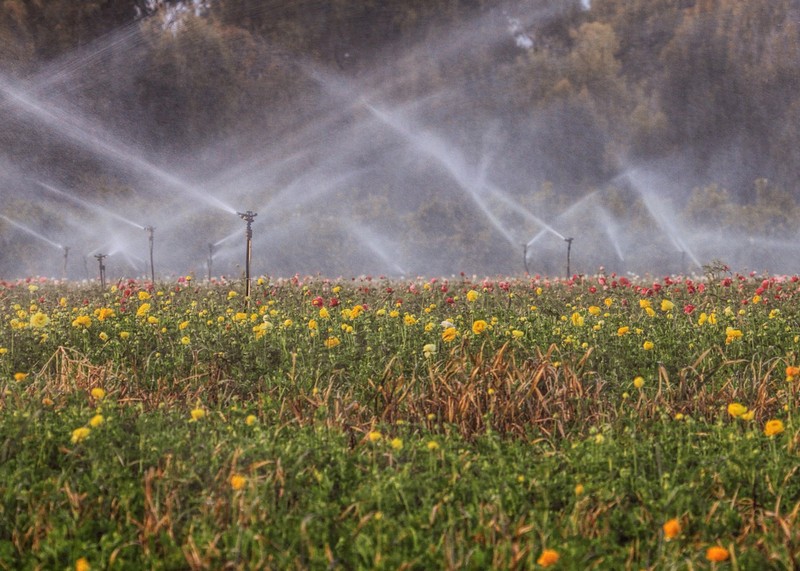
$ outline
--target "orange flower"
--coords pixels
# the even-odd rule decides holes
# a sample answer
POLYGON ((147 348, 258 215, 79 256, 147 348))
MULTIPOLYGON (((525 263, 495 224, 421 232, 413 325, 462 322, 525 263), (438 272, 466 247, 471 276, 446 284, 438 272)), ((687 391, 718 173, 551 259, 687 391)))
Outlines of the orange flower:
POLYGON ((548 567, 557 563, 559 559, 559 554, 555 550, 549 549, 544 549, 540 556, 537 560, 537 563, 543 567, 548 567))
POLYGON ((786 366, 786 378, 787 382, 791 382, 800 375, 800 367, 792 366, 786 366))
POLYGON ((729 551, 725 548, 721 546, 710 546, 706 551, 706 559, 713 562, 723 562, 729 559, 730 555, 729 551))
POLYGON ((674 517, 663 524, 662 528, 666 539, 671 540, 677 537, 681 532, 681 526, 679 520, 674 517))

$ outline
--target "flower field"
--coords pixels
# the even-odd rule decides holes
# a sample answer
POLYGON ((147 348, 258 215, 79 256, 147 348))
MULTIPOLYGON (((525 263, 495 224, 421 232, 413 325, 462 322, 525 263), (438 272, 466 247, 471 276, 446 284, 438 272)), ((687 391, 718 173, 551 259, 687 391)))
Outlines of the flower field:
POLYGON ((257 280, 247 301, 240 283, 196 283, 187 277, 168 283, 125 281, 106 288, 29 279, 0 286, 0 569, 739 569, 792 569, 800 565, 800 279, 789 276, 732 275, 720 270, 701 279, 630 280, 612 275, 569 280, 459 278, 400 282, 377 278, 257 280))

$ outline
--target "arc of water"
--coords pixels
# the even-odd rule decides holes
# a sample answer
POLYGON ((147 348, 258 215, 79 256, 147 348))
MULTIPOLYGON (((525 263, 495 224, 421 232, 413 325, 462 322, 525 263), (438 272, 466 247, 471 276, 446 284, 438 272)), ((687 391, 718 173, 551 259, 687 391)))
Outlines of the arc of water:
POLYGON ((58 249, 63 249, 63 246, 51 240, 37 232, 27 226, 8 217, 0 213, 0 217, 13 226, 38 239, 58 249))
POLYGON ((145 229, 145 226, 137 223, 119 214, 104 207, 68 193, 44 182, 36 181, 36 184, 49 191, 87 208, 103 216, 110 216, 118 220, 126 223, 138 229, 145 229))
POLYGON ((48 105, 31 94, 12 87, 7 80, 0 76, 0 90, 5 96, 7 101, 41 121, 54 130, 95 155, 101 155, 127 168, 134 168, 146 173, 164 183, 224 211, 235 213, 235 209, 212 195, 202 192, 193 186, 145 159, 133 148, 115 140, 109 135, 99 136, 103 131, 99 126, 90 124, 71 114, 60 112, 52 105, 48 105))

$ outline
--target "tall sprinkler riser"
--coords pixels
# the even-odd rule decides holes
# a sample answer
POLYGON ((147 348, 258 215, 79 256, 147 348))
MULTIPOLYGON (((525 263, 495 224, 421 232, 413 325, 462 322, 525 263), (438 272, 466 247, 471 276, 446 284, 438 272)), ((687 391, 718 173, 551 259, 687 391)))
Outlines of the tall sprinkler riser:
POLYGON ((571 279, 571 270, 570 263, 571 251, 572 243, 574 239, 573 237, 569 237, 564 239, 565 242, 567 242, 567 263, 566 268, 567 280, 571 279))
POLYGON ((105 254, 96 254, 94 257, 98 260, 100 276, 101 283, 101 287, 105 290, 105 272, 106 268, 103 261, 107 255, 105 254))
POLYGON ((149 233, 149 249, 150 263, 151 283, 155 283, 154 264, 154 232, 155 228, 149 225, 144 227, 144 230, 149 233))
POLYGON ((245 212, 237 212, 240 218, 246 222, 246 249, 245 272, 245 298, 248 304, 250 299, 251 287, 250 266, 252 254, 252 224, 258 213, 249 210, 245 212))

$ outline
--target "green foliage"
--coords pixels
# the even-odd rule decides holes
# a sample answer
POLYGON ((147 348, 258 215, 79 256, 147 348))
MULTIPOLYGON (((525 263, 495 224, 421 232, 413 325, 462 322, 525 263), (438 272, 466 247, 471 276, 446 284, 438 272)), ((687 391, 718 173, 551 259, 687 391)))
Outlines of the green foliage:
POLYGON ((159 289, 132 282, 103 291, 38 283, 5 284, 0 294, 0 548, 3 564, 15 568, 75 566, 82 557, 96 568, 488 568, 533 567, 545 549, 555 550, 563 568, 708 566, 705 548, 721 544, 741 567, 786 568, 798 559, 797 388, 796 279, 748 278, 720 273, 700 283, 682 279, 644 285, 611 276, 573 283, 538 281, 430 282, 257 280, 249 305, 235 289, 199 287, 184 279, 159 289), (667 538, 663 523, 676 519, 679 532, 667 538), (780 420, 780 430, 768 434, 767 421, 780 420))

